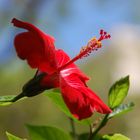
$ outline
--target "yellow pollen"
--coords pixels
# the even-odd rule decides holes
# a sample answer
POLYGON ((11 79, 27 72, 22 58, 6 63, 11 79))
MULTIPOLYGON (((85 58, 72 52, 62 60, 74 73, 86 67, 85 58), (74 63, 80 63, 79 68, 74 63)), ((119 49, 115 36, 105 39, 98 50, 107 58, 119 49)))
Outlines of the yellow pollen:
POLYGON ((102 44, 101 41, 97 41, 97 48, 101 48, 102 44))
POLYGON ((96 38, 97 37, 94 37, 88 41, 87 47, 92 47, 93 43, 94 45, 95 43, 97 48, 101 48, 102 44, 100 40, 99 42, 96 38))

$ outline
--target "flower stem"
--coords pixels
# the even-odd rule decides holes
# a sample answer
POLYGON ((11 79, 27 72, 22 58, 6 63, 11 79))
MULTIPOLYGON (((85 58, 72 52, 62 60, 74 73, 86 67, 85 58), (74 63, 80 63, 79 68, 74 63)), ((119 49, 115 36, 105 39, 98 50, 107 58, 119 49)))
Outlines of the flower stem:
POLYGON ((73 119, 69 118, 70 119, 70 123, 72 132, 72 136, 73 136, 75 140, 77 139, 76 131, 75 126, 73 119))
POLYGON ((109 114, 105 115, 98 127, 96 128, 94 132, 93 131, 89 138, 88 140, 93 140, 98 132, 105 126, 108 121, 108 115, 109 114))

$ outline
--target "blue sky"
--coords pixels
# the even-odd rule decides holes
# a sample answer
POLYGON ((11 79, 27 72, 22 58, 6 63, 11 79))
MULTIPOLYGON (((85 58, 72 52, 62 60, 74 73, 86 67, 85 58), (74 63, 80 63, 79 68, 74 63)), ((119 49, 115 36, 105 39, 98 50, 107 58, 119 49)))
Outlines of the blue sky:
MULTIPOLYGON (((96 35, 97 36, 100 29, 102 28, 111 33, 113 27, 123 23, 132 24, 139 24, 139 20, 136 20, 138 15, 136 14, 139 10, 137 5, 139 2, 135 0, 134 1, 128 0, 118 0, 114 1, 108 0, 70 0, 72 1, 66 0, 53 0, 51 1, 44 1, 39 5, 36 14, 36 23, 33 23, 47 33, 53 35, 56 40, 56 46, 65 50, 72 57, 78 53, 81 47, 86 44, 89 39, 96 35)), ((2 19, 5 15, 8 16, 5 20, 5 26, 1 26, 0 33, 0 38, 1 42, 0 49, 0 63, 7 62, 12 58, 15 54, 13 46, 13 39, 15 34, 15 30, 10 23, 10 20, 14 17, 22 19, 28 21, 22 17, 22 12, 23 14, 26 3, 30 0, 25 0, 20 6, 14 5, 14 0, 8 1, 10 0, 0 0, 0 10, 3 14, 1 14, 0 22, 3 23, 2 19)), ((30 14, 30 10, 26 13, 30 14)))

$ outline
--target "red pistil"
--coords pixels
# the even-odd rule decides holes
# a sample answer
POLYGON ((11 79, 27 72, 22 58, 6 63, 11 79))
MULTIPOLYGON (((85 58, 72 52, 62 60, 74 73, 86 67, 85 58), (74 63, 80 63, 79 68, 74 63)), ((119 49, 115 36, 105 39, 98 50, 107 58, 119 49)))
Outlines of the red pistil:
POLYGON ((100 32, 100 39, 99 37, 98 41, 101 41, 105 39, 109 39, 111 37, 109 33, 108 35, 106 31, 105 33, 105 31, 101 29, 100 32))
POLYGON ((93 51, 97 51, 100 47, 101 49, 102 45, 101 41, 105 39, 109 39, 111 37, 110 34, 109 34, 103 30, 100 30, 100 35, 99 39, 93 38, 88 42, 87 46, 83 47, 82 48, 79 54, 75 57, 69 61, 64 65, 57 69, 57 72, 65 68, 69 65, 73 63, 79 59, 81 59, 81 58, 89 56, 89 54, 93 51))

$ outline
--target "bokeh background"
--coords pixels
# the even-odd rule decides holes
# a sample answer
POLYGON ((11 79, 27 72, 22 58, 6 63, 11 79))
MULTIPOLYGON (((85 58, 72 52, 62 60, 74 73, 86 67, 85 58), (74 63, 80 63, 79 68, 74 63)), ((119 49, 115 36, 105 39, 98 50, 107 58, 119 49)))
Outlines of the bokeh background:
MULTIPOLYGON (((133 140, 138 140, 140 136, 140 114, 139 110, 140 106, 140 73, 140 66, 139 62, 140 56, 140 8, 139 10, 140 0, 60 0, 0 0, 0 95, 8 95, 20 93, 22 86, 34 75, 35 71, 29 68, 26 63, 17 58, 13 45, 14 35, 23 30, 14 28, 9 21, 14 17, 30 22, 34 24, 47 33, 55 37, 57 47, 65 50, 69 54, 72 59, 79 51, 81 47, 85 45, 90 38, 96 35, 97 36, 100 29, 104 29, 110 33, 112 37, 110 40, 104 42, 104 47, 83 60, 76 62, 79 66, 91 79, 88 84, 107 104, 108 91, 113 82, 127 75, 130 75, 130 87, 129 94, 125 102, 133 101, 136 104, 134 110, 125 115, 115 118, 109 122, 109 124, 103 129, 102 133, 112 133, 114 132, 121 133, 129 137, 133 140)), ((7 107, 0 107, 0 140, 6 140, 5 131, 12 133, 20 137, 29 138, 25 128, 25 124, 46 125, 53 125, 64 129, 70 131, 70 126, 66 116, 43 94, 20 102, 19 102, 7 107)), ((87 132, 89 128, 82 125, 76 124, 76 129, 78 133, 87 132)))

